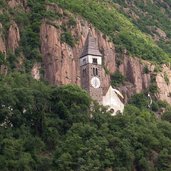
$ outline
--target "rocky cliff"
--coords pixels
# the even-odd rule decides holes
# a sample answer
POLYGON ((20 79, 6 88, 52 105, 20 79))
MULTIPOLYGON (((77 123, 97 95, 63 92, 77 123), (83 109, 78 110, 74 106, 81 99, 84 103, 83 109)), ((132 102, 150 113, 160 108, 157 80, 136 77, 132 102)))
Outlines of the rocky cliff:
MULTIPOLYGON (((54 24, 50 24, 46 21, 42 22, 40 35, 41 39, 41 51, 43 55, 43 59, 45 67, 45 78, 53 84, 64 84, 71 83, 80 85, 80 77, 79 58, 85 42, 89 29, 93 34, 93 36, 97 39, 100 50, 102 52, 103 56, 104 67, 103 72, 103 88, 105 93, 110 83, 110 73, 114 73, 117 69, 125 76, 130 84, 125 85, 121 89, 126 98, 135 93, 138 93, 145 89, 149 87, 150 81, 150 74, 144 74, 143 71, 144 65, 142 61, 136 58, 129 57, 126 53, 118 57, 121 62, 118 67, 116 63, 118 59, 116 59, 116 54, 115 46, 109 39, 83 19, 79 17, 76 17, 76 25, 68 29, 72 33, 73 37, 77 37, 78 39, 73 48, 65 43, 61 42, 61 38, 62 32, 60 27, 56 27, 56 25, 60 26, 64 25, 68 22, 69 18, 65 18, 65 20, 59 20, 52 23, 54 24), (107 75, 106 69, 109 73, 107 75)), ((53 6, 56 10, 60 11, 61 15, 64 15, 64 11, 58 9, 58 7, 53 6)))
POLYGON ((14 53, 16 48, 19 47, 20 36, 19 29, 16 23, 13 21, 9 29, 8 34, 7 45, 7 49, 10 50, 14 53))
POLYGON ((5 54, 6 54, 6 50, 5 41, 3 36, 2 29, 3 27, 1 23, 0 24, 0 52, 4 53, 5 54))
POLYGON ((11 8, 15 8, 19 6, 23 6, 21 7, 26 9, 27 7, 27 0, 9 0, 8 3, 9 7, 11 8))
MULTIPOLYGON (((46 80, 52 84, 58 85, 65 84, 76 84, 80 85, 80 77, 79 58, 85 42, 87 35, 90 29, 95 38, 97 39, 100 50, 103 55, 103 87, 104 95, 110 84, 110 74, 111 74, 118 70, 123 74, 126 79, 124 85, 120 86, 119 89, 123 93, 125 97, 125 102, 133 94, 138 93, 146 89, 150 86, 151 82, 151 77, 154 71, 154 66, 149 62, 138 59, 138 58, 129 56, 125 49, 125 53, 118 55, 115 49, 115 45, 110 41, 108 37, 103 34, 87 21, 79 16, 75 16, 67 11, 64 11, 57 6, 53 4, 47 4, 47 10, 55 12, 62 17, 52 21, 45 19, 42 20, 40 28, 40 49, 42 56, 42 68, 44 68, 44 76, 46 80), (62 35, 69 32, 71 35, 72 41, 75 42, 73 46, 69 45, 66 41, 62 41, 62 35), (148 72, 144 72, 145 67, 147 66, 148 72)), ((0 38, 0 51, 6 55, 7 51, 11 50, 14 54, 16 48, 18 48, 20 43, 20 29, 14 21, 12 21, 8 31, 7 40, 1 31, 0 38)), ((170 82, 171 70, 166 66, 161 67, 161 72, 156 73, 156 82, 159 89, 157 97, 170 103, 171 103, 170 92, 170 82), (169 81, 166 82, 166 73, 167 73, 169 81)), ((32 74, 35 79, 40 79, 40 64, 36 62, 35 63, 32 69, 32 74)), ((11 8, 15 8, 19 3, 26 9, 26 1, 12 0, 8 2, 8 3, 11 8)), ((2 30, 3 25, 0 23, 0 30, 2 30)), ((4 66, 1 66, 1 73, 4 68, 4 66)))

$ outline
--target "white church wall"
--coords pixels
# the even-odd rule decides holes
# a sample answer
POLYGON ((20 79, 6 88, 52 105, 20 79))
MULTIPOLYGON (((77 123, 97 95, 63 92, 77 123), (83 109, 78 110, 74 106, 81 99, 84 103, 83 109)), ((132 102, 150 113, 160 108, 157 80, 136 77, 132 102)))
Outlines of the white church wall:
POLYGON ((81 58, 80 61, 80 66, 82 66, 88 63, 92 63, 91 64, 93 63, 93 59, 97 59, 97 65, 102 65, 102 57, 98 56, 88 55, 86 56, 81 58))
POLYGON ((102 102, 104 106, 108 106, 109 107, 109 111, 112 111, 111 114, 112 115, 114 116, 115 115, 118 113, 123 113, 124 108, 124 104, 122 102, 119 97, 119 94, 115 93, 119 90, 114 91, 116 90, 114 89, 110 86, 105 96, 103 96, 103 102, 102 102))
POLYGON ((97 63, 98 65, 102 65, 102 57, 98 56, 88 55, 88 62, 92 64, 93 63, 93 59, 97 59, 97 63))

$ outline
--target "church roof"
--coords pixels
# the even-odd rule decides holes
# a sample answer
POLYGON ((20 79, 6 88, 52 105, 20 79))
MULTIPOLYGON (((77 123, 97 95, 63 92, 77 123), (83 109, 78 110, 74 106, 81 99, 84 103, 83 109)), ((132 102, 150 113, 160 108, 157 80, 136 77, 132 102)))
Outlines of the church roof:
POLYGON ((91 34, 89 31, 86 41, 85 42, 85 43, 83 51, 81 55, 81 57, 83 57, 87 55, 102 56, 102 55, 99 50, 96 40, 91 34))

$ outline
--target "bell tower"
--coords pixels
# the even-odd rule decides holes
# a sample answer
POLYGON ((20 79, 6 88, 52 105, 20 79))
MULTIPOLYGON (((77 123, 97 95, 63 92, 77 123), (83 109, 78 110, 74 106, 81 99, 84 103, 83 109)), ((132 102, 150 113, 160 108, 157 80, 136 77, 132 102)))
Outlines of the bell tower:
POLYGON ((102 103, 103 96, 102 89, 102 55, 99 50, 96 40, 92 35, 90 32, 89 32, 85 43, 83 51, 80 57, 80 68, 81 84, 82 88, 84 88, 89 94, 92 98, 93 99, 100 103, 102 103))

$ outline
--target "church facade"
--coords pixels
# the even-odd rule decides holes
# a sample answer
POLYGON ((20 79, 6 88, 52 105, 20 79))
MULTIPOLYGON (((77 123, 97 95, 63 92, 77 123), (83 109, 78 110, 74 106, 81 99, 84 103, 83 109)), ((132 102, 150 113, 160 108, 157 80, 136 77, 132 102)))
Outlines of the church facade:
POLYGON ((105 96, 103 96, 102 81, 103 83, 102 72, 102 68, 103 70, 102 63, 102 55, 99 50, 96 39, 94 38, 90 32, 89 32, 85 43, 83 51, 80 57, 80 70, 81 84, 82 88, 86 90, 88 92, 92 99, 96 100, 99 103, 105 106, 108 106, 110 111, 111 111, 112 115, 114 115, 118 112, 122 113, 124 108, 124 104, 121 102, 120 98, 123 98, 123 96, 119 98, 117 93, 118 91, 114 89, 110 86, 105 96))

